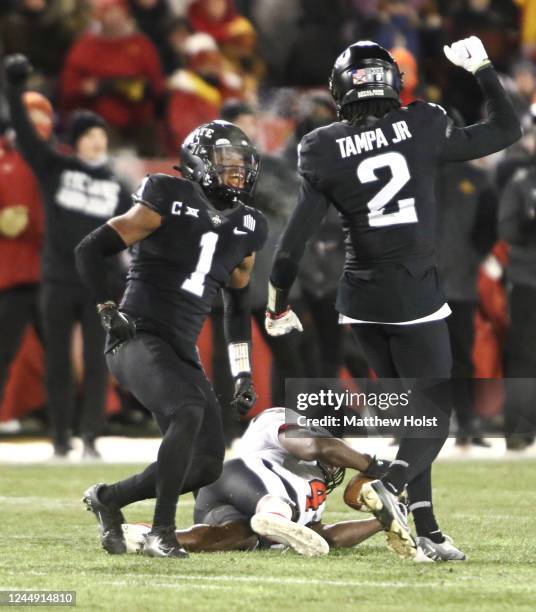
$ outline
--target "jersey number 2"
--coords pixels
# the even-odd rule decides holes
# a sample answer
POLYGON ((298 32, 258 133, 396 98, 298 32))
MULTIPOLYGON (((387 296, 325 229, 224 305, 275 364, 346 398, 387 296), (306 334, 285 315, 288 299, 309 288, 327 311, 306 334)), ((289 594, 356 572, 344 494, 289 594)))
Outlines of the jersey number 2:
POLYGON ((375 172, 380 168, 389 167, 391 172, 391 179, 367 204, 369 210, 368 217, 370 227, 382 227, 399 224, 414 223, 418 222, 414 198, 397 199, 398 210, 388 213, 384 212, 386 205, 390 203, 411 178, 408 166, 405 157, 399 152, 388 152, 364 159, 357 168, 357 177, 361 183, 367 183, 379 180, 375 172))
POLYGON ((200 244, 201 250, 197 264, 195 269, 189 277, 182 283, 180 288, 202 298, 205 286, 205 277, 210 271, 216 247, 219 237, 218 233, 212 232, 206 232, 201 237, 200 244))

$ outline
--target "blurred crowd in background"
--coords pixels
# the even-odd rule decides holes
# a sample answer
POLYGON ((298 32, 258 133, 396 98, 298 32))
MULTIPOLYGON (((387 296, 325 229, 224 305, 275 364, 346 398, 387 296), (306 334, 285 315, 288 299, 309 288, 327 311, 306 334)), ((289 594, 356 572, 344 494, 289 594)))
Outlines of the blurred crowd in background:
MULTIPOLYGON (((297 192, 297 144, 305 133, 337 118, 326 87, 334 59, 349 43, 370 38, 390 50, 404 74, 403 104, 419 99, 441 104, 459 125, 474 123, 483 117, 482 98, 475 77, 447 63, 442 45, 473 34, 481 38, 524 126, 524 138, 506 151, 476 162, 446 166, 439 177, 438 262, 453 315, 448 319, 454 354, 454 376, 461 378, 536 377, 536 0, 4 0, 0 4, 0 56, 23 52, 34 66, 27 88, 44 96, 25 101, 33 122, 54 148, 78 154, 73 135, 73 113, 85 108, 101 116, 108 138, 109 161, 122 181, 134 187, 147 171, 169 171, 184 137, 197 125, 220 117, 237 123, 255 142, 263 157, 254 204, 266 214, 271 229, 268 244, 258 257, 253 282, 253 301, 256 383, 261 392, 256 410, 284 403, 284 377, 366 377, 370 372, 358 348, 337 321, 333 303, 344 255, 339 217, 333 210, 308 247, 292 302, 304 322, 305 334, 273 339, 262 333, 267 281, 274 246, 292 210, 297 192)), ((38 388, 44 376, 40 344, 44 344, 37 303, 17 341, 16 353, 1 340, 12 325, 9 314, 22 290, 40 288, 39 257, 43 240, 43 215, 27 161, 17 153, 17 138, 11 129, 9 111, 0 80, 0 431, 18 431, 23 414, 47 404, 48 393, 38 388), (29 254, 12 274, 17 246, 29 254), (28 189, 13 196, 13 171, 28 189)), ((511 449, 523 449, 533 441, 519 415, 519 403, 528 406, 524 416, 536 413, 534 389, 476 388, 468 383, 456 399, 459 444, 484 444, 477 420, 501 422, 511 449)), ((201 338, 201 353, 225 408, 232 392, 221 328, 221 307, 216 305, 209 330, 201 338)), ((125 426, 147 416, 133 398, 108 394, 107 409, 125 426)), ((84 392, 83 351, 75 333, 72 366, 81 397, 84 392)), ((227 422, 229 440, 235 433, 234 414, 227 422)), ((76 413, 64 417, 76 428, 76 413)))

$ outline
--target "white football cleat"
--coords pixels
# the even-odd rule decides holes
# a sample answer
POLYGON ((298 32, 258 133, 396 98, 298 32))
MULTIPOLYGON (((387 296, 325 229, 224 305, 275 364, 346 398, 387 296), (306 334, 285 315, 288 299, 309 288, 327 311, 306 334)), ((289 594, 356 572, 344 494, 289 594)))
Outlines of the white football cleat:
POLYGON ((272 513, 264 512, 260 512, 255 514, 251 519, 250 524, 253 531, 259 535, 271 540, 289 547, 301 555, 308 556, 319 556, 329 554, 329 545, 319 534, 307 527, 293 522, 281 516, 272 513))
POLYGON ((417 538, 417 554, 414 559, 417 562, 462 561, 467 559, 464 553, 454 545, 453 540, 449 536, 445 535, 445 541, 441 543, 435 543, 430 539, 422 536, 417 538))

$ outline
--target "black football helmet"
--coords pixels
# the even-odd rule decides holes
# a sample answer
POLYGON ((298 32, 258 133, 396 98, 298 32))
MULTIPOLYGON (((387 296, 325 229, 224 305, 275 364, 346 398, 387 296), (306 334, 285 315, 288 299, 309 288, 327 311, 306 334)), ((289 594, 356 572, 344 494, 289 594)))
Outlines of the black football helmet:
POLYGON ((215 206, 231 207, 240 201, 247 204, 251 203, 259 168, 259 156, 253 144, 243 131, 232 123, 220 119, 201 125, 190 133, 183 142, 181 149, 181 164, 179 168, 184 178, 200 183, 208 197, 213 196, 215 206))
POLYGON ((399 100, 400 91, 402 87, 403 77, 395 60, 385 48, 371 41, 360 41, 349 46, 337 59, 332 70, 329 85, 330 91, 335 101, 339 114, 342 107, 353 102, 375 98, 399 100))

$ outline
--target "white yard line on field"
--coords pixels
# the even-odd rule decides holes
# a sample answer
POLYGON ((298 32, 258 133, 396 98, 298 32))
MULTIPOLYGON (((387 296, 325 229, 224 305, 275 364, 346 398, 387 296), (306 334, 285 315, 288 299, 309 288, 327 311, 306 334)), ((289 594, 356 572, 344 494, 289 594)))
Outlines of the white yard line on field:
MULTIPOLYGON (((157 588, 181 588, 180 584, 165 582, 159 582, 157 578, 163 578, 167 580, 174 578, 179 581, 190 582, 219 582, 258 584, 291 585, 308 585, 350 588, 371 587, 415 588, 445 588, 466 589, 477 588, 478 576, 458 576, 450 582, 442 580, 438 581, 429 581, 420 573, 418 582, 405 581, 365 580, 361 579, 351 580, 334 580, 319 578, 304 578, 263 576, 209 575, 199 575, 177 574, 173 576, 167 574, 141 573, 134 571, 132 575, 132 582, 99 578, 99 583, 115 584, 122 586, 136 587, 135 581, 142 577, 150 578, 150 586, 157 588)), ((536 585, 525 584, 511 584, 506 587, 500 584, 486 586, 486 590, 495 590, 502 593, 506 591, 521 591, 536 592, 536 585)), ((50 576, 50 572, 31 571, 24 571, 24 575, 45 576, 50 576)), ((421 564, 415 564, 415 570, 422 568, 421 564)), ((144 582, 140 587, 146 589, 148 584, 144 582)), ((15 575, 15 572, 5 572, 9 575, 15 575)), ((212 588, 217 588, 216 585, 208 585, 212 588)), ((195 587, 203 588, 202 584, 195 587)))

